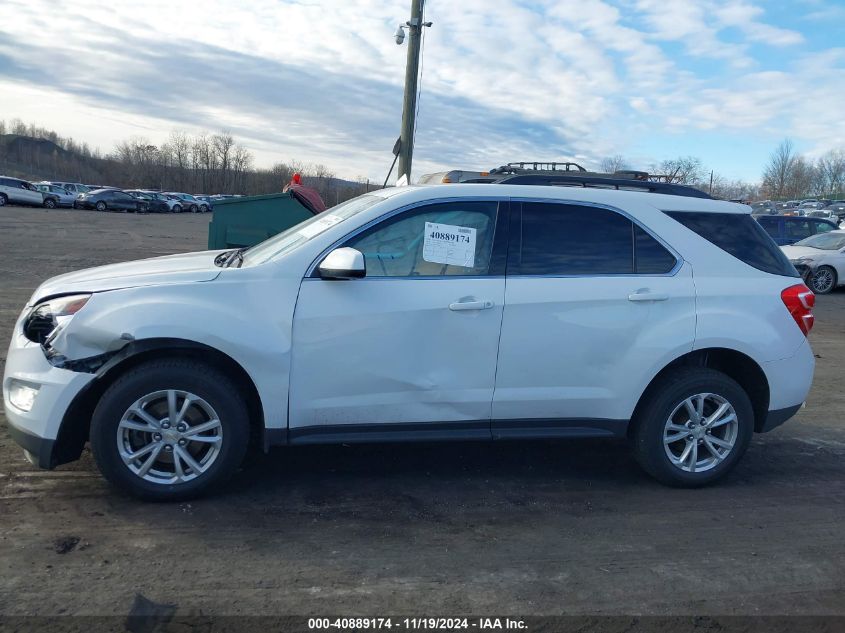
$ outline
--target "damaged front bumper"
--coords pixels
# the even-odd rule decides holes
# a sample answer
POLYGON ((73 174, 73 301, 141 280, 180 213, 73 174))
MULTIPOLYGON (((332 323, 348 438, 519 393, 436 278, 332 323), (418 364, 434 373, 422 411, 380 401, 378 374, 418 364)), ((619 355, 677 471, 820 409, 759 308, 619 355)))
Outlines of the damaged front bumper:
POLYGON ((10 435, 28 454, 29 460, 43 468, 50 468, 56 465, 54 453, 55 443, 66 412, 78 394, 95 379, 95 374, 63 368, 61 361, 54 365, 47 357, 42 346, 29 340, 22 334, 19 323, 13 333, 6 363, 2 386, 4 409, 10 435), (25 391, 27 397, 23 398, 19 394, 25 391))

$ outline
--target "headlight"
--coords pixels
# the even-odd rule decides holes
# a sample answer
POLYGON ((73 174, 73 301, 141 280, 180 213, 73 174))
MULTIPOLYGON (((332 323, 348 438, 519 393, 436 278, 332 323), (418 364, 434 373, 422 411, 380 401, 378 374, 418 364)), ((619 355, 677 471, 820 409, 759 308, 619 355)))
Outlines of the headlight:
POLYGON ((802 263, 809 264, 814 262, 814 258, 807 256, 802 256, 797 259, 797 261, 802 263))
POLYGON ((68 323, 74 314, 81 310, 90 298, 91 294, 81 294, 54 298, 36 305, 25 319, 23 326, 23 334, 31 341, 43 344, 68 323))

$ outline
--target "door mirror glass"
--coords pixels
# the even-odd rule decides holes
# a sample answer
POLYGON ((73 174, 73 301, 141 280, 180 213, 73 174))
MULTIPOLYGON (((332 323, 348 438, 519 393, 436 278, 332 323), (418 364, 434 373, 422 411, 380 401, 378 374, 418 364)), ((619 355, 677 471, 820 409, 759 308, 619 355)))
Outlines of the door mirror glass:
POLYGON ((361 252, 353 248, 347 247, 343 247, 332 250, 321 263, 318 270, 322 279, 349 279, 362 278, 366 276, 366 266, 364 256, 361 252))

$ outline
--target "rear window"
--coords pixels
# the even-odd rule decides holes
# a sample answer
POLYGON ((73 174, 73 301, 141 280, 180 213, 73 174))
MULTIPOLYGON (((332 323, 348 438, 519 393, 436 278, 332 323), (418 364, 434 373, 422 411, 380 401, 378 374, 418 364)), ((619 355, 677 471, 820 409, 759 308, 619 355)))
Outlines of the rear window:
POLYGON ((800 276, 786 257, 762 227, 749 215, 743 214, 688 212, 671 211, 666 214, 734 257, 759 270, 772 274, 793 277, 800 276))

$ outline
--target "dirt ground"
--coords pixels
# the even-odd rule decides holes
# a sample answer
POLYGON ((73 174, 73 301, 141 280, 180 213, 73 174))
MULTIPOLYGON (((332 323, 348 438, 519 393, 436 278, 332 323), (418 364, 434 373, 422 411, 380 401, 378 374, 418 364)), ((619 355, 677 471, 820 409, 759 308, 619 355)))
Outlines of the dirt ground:
MULTIPOLYGON (((32 469, 8 435, 0 412, 0 614, 127 614, 138 597, 174 606, 176 614, 509 614, 845 614, 845 291, 818 298, 817 321, 811 337, 818 360, 816 379, 805 410, 785 426, 755 438, 741 465, 720 486, 694 491, 667 489, 642 474, 621 443, 591 441, 478 443, 284 448, 255 458, 216 496, 181 504, 143 504, 114 491, 100 478, 87 451, 82 461, 49 472, 32 469)), ((36 285, 48 277, 71 270, 118 261, 205 248, 209 216, 108 214, 6 207, 0 210, 0 372, 14 321, 36 285)))

